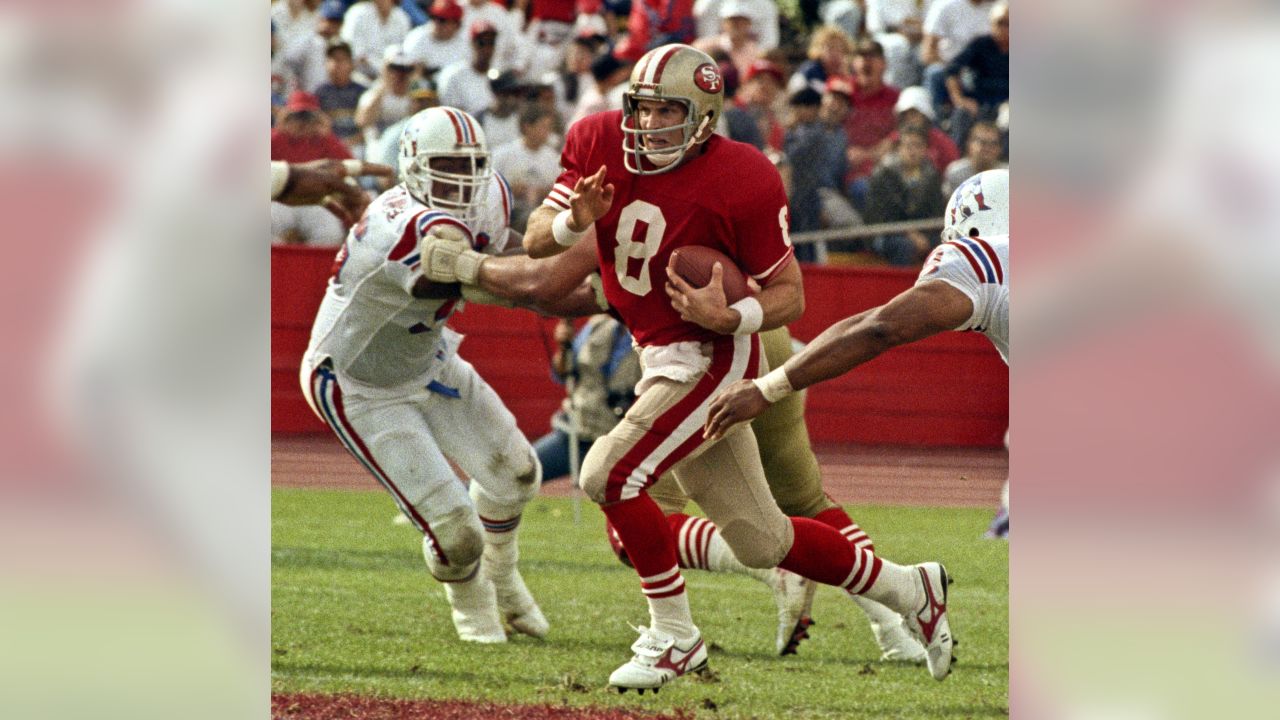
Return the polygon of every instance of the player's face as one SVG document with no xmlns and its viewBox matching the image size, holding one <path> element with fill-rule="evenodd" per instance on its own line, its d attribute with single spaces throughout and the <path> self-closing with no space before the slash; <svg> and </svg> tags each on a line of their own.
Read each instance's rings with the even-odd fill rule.
<svg viewBox="0 0 1280 720">
<path fill-rule="evenodd" d="M 458 184 L 441 181 L 432 181 L 432 195 L 437 199 L 449 203 L 466 204 L 471 202 L 472 189 Z M 429 162 L 431 169 L 441 172 L 462 175 L 469 175 L 472 171 L 471 158 L 463 157 L 432 157 Z M 482 170 L 484 161 L 477 161 L 477 170 Z"/>
<path fill-rule="evenodd" d="M 684 143 L 683 130 L 678 127 L 685 122 L 687 112 L 684 104 L 673 101 L 639 100 L 636 105 L 636 123 L 641 130 L 651 130 L 671 127 L 675 128 L 671 132 L 649 134 L 642 137 L 646 149 L 655 150 L 679 146 Z"/>
</svg>

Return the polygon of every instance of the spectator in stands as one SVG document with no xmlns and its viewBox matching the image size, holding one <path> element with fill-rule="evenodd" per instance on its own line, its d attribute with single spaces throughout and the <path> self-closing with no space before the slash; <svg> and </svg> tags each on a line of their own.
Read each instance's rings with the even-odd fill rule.
<svg viewBox="0 0 1280 720">
<path fill-rule="evenodd" d="M 720 7 L 721 30 L 719 34 L 701 38 L 695 42 L 694 46 L 714 56 L 717 50 L 725 52 L 741 75 L 746 75 L 753 63 L 761 59 L 764 53 L 756 39 L 756 32 L 754 28 L 754 19 L 746 3 L 741 0 L 727 0 Z"/>
<path fill-rule="evenodd" d="M 419 80 L 409 91 L 410 107 L 408 115 L 389 127 L 382 133 L 378 146 L 369 153 L 369 157 L 382 164 L 397 168 L 397 176 L 400 139 L 404 130 L 414 115 L 424 110 L 438 105 L 438 95 L 427 82 Z M 389 187 L 396 182 L 394 178 L 389 181 L 380 182 L 380 187 Z"/>
<path fill-rule="evenodd" d="M 918 85 L 922 82 L 923 69 L 919 59 L 920 46 L 923 38 L 923 5 L 917 0 L 866 0 L 866 32 L 881 44 L 885 51 L 887 71 L 886 83 L 902 88 Z"/>
<path fill-rule="evenodd" d="M 744 82 L 724 112 L 729 138 L 748 143 L 762 150 L 780 152 L 783 148 L 785 129 L 775 109 L 779 97 L 783 90 L 784 75 L 781 69 L 773 63 L 762 59 L 754 62 L 747 68 Z"/>
<path fill-rule="evenodd" d="M 573 35 L 573 28 L 576 17 L 576 0 L 528 0 L 528 22 L 525 32 L 529 56 L 525 70 L 525 77 L 535 79 L 557 71 L 563 64 L 567 48 Z"/>
<path fill-rule="evenodd" d="M 771 0 L 694 0 L 693 13 L 697 23 L 697 34 L 700 39 L 717 35 L 721 30 L 720 19 L 723 6 L 729 2 L 738 2 L 751 17 L 757 43 L 763 53 L 778 47 L 780 38 L 778 5 Z"/>
<path fill-rule="evenodd" d="M 340 35 L 352 48 L 357 74 L 370 81 L 378 76 L 379 62 L 388 47 L 401 46 L 411 27 L 409 17 L 397 4 L 396 0 L 364 0 L 351 6 L 347 11 Z"/>
<path fill-rule="evenodd" d="M 288 45 L 311 36 L 315 34 L 319 13 L 320 0 L 275 0 L 271 5 L 270 15 L 283 45 Z"/>
<path fill-rule="evenodd" d="M 626 35 L 615 47 L 614 53 L 623 61 L 635 62 L 648 50 L 670 43 L 692 44 L 697 38 L 696 26 L 692 16 L 693 0 L 632 0 L 626 24 Z"/>
<path fill-rule="evenodd" d="M 551 421 L 552 431 L 533 443 L 543 470 L 544 481 L 551 481 L 569 474 L 571 469 L 569 453 L 572 416 L 577 416 L 578 463 L 596 439 L 608 433 L 619 421 L 634 400 L 634 387 L 641 375 L 638 353 L 633 352 L 630 335 L 622 324 L 607 314 L 591 316 L 576 335 L 571 320 L 560 320 L 554 334 L 558 347 L 552 361 L 553 378 L 562 385 L 573 379 L 572 391 Z"/>
<path fill-rule="evenodd" d="M 487 144 L 492 149 L 518 140 L 520 136 L 520 121 L 519 114 L 527 89 L 515 72 L 507 70 L 501 73 L 489 83 L 494 99 L 490 106 L 474 115 L 484 129 Z"/>
<path fill-rule="evenodd" d="M 283 62 L 289 66 L 298 88 L 312 93 L 325 80 L 325 41 L 316 33 L 318 13 L 315 8 L 319 0 L 285 0 L 272 5 L 272 19 L 277 31 L 279 53 Z"/>
<path fill-rule="evenodd" d="M 359 99 L 368 88 L 352 80 L 354 64 L 350 46 L 339 40 L 328 47 L 326 54 L 326 67 L 327 81 L 319 86 L 315 92 L 321 108 L 331 119 L 333 132 L 348 145 L 355 157 L 363 157 L 363 136 L 354 118 Z"/>
<path fill-rule="evenodd" d="M 492 161 L 493 168 L 502 174 L 510 184 L 515 203 L 512 215 L 512 227 L 522 230 L 530 212 L 540 204 L 552 187 L 559 172 L 559 151 L 550 142 L 556 119 L 552 111 L 540 105 L 532 104 L 521 110 L 519 118 L 520 139 L 497 147 L 493 152 Z"/>
<path fill-rule="evenodd" d="M 557 110 L 560 117 L 566 121 L 574 115 L 574 111 L 579 99 L 595 83 L 591 73 L 591 66 L 604 42 L 591 30 L 587 30 L 587 34 L 575 36 L 569 46 L 564 66 L 553 84 L 557 100 Z"/>
<path fill-rule="evenodd" d="M 424 68 L 424 77 L 434 80 L 437 72 L 445 66 L 461 60 L 470 61 L 471 49 L 467 35 L 461 32 L 463 11 L 457 0 L 435 0 L 429 7 L 429 22 L 410 31 L 404 42 L 405 53 Z"/>
<path fill-rule="evenodd" d="M 821 94 L 826 91 L 828 81 L 832 79 L 842 79 L 851 84 L 852 80 L 851 57 L 854 47 L 851 37 L 839 28 L 831 25 L 825 25 L 815 30 L 810 39 L 807 54 L 808 60 L 800 65 L 792 75 L 787 86 L 788 92 L 793 93 L 807 85 Z"/>
<path fill-rule="evenodd" d="M 297 163 L 321 159 L 352 159 L 352 154 L 341 140 L 332 131 L 328 117 L 324 114 L 315 95 L 296 89 L 289 97 L 284 107 L 280 123 L 271 131 L 271 159 Z"/>
<path fill-rule="evenodd" d="M 491 105 L 494 99 L 488 74 L 492 66 L 498 33 L 495 27 L 484 21 L 471 26 L 470 33 L 471 52 L 470 59 L 462 59 L 447 66 L 438 73 L 437 86 L 441 104 L 458 108 L 475 115 Z"/>
<path fill-rule="evenodd" d="M 582 94 L 571 118 L 569 124 L 596 112 L 622 108 L 622 98 L 633 63 L 622 61 L 612 53 L 604 53 L 591 64 L 591 71 L 594 82 L 591 88 Z"/>
<path fill-rule="evenodd" d="M 928 139 L 926 133 L 917 128 L 902 129 L 895 147 L 877 167 L 870 179 L 865 212 L 866 222 L 873 224 L 942 217 L 946 201 L 941 191 L 941 178 L 927 156 Z M 873 242 L 872 248 L 892 265 L 907 266 L 918 264 L 935 244 L 931 238 L 938 234 L 920 231 L 909 231 L 879 236 Z"/>
<path fill-rule="evenodd" d="M 352 155 L 345 145 L 332 131 L 315 95 L 298 90 L 290 94 L 281 120 L 271 133 L 271 159 L 295 164 L 324 159 L 350 159 Z M 277 242 L 333 245 L 341 242 L 344 229 L 340 220 L 328 210 L 319 206 L 287 207 L 278 203 L 272 203 L 272 239 Z"/>
<path fill-rule="evenodd" d="M 980 119 L 994 120 L 1002 104 L 1009 100 L 1009 14 L 1007 2 L 998 2 L 991 8 L 991 34 L 975 37 L 946 67 L 946 86 L 954 109 L 950 131 L 957 142 L 962 142 L 973 123 Z M 963 72 L 969 86 L 960 76 Z"/>
<path fill-rule="evenodd" d="M 791 168 L 790 207 L 790 228 L 792 232 L 804 232 L 822 228 L 822 199 L 819 193 L 820 188 L 840 189 L 844 173 L 844 148 L 847 142 L 843 129 L 843 116 L 836 123 L 824 122 L 822 108 L 824 101 L 823 96 L 807 86 L 789 96 L 790 116 L 784 146 L 784 154 Z M 812 262 L 816 259 L 814 245 L 806 244 L 795 248 L 797 260 Z"/>
<path fill-rule="evenodd" d="M 864 39 L 856 45 L 853 59 L 854 81 L 850 95 L 852 110 L 846 122 L 845 129 L 849 139 L 849 146 L 846 152 L 849 167 L 846 182 L 855 204 L 860 207 L 865 196 L 866 180 L 889 148 L 888 137 L 896 127 L 895 107 L 899 96 L 899 90 L 883 82 L 885 65 L 882 47 L 874 40 Z"/>
<path fill-rule="evenodd" d="M 936 126 L 928 91 L 919 85 L 903 89 L 895 106 L 898 129 L 889 135 L 890 142 L 897 143 L 901 128 L 912 127 L 925 131 L 928 138 L 928 155 L 936 170 L 942 175 L 950 164 L 960 157 L 960 153 L 956 145 L 948 135 Z"/>
<path fill-rule="evenodd" d="M 316 33 L 328 44 L 340 38 L 340 34 L 347 8 L 347 3 L 342 0 L 325 0 L 321 6 L 317 15 L 316 26 Z"/>
<path fill-rule="evenodd" d="M 978 121 L 971 127 L 966 147 L 966 154 L 949 165 L 945 170 L 943 177 L 943 195 L 949 197 L 959 185 L 972 176 L 988 170 L 1007 167 L 1007 163 L 1001 161 L 1003 145 L 1000 132 L 995 123 L 988 121 Z"/>
<path fill-rule="evenodd" d="M 496 3 L 491 0 L 468 0 L 461 5 L 464 11 L 462 27 L 471 37 L 475 37 L 477 27 L 487 25 L 495 34 L 494 50 L 490 63 L 497 71 L 513 70 L 521 74 L 525 71 L 530 50 L 528 41 L 522 30 L 522 20 L 516 20 L 517 15 L 521 17 L 519 9 L 513 14 L 501 3 Z M 442 93 L 442 103 L 448 105 L 444 98 Z"/>
<path fill-rule="evenodd" d="M 994 0 L 935 0 L 930 6 L 925 19 L 922 59 L 925 66 L 924 81 L 934 103 L 935 117 L 946 118 L 950 107 L 946 81 L 947 66 L 972 39 L 988 32 L 990 11 Z"/>
<path fill-rule="evenodd" d="M 371 151 L 375 149 L 384 131 L 411 113 L 411 99 L 409 95 L 414 69 L 412 62 L 398 46 L 389 46 L 385 51 L 381 75 L 360 98 L 355 115 L 355 122 L 363 131 L 366 148 Z M 368 158 L 378 162 L 377 156 Z"/>
<path fill-rule="evenodd" d="M 277 124 L 289 95 L 297 88 L 297 80 L 293 70 L 285 61 L 285 56 L 280 50 L 280 41 L 274 21 L 272 21 L 271 30 L 271 89 L 272 127 Z"/>
</svg>

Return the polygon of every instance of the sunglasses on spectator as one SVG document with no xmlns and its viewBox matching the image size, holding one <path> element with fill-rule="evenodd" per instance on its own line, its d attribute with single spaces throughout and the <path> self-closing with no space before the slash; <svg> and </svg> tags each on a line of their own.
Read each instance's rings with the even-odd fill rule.
<svg viewBox="0 0 1280 720">
<path fill-rule="evenodd" d="M 408 73 L 413 71 L 413 66 L 400 65 L 396 64 L 389 64 L 388 67 L 392 70 Z"/>
<path fill-rule="evenodd" d="M 495 38 L 489 38 L 481 37 L 473 40 L 473 44 L 482 47 L 491 47 L 495 45 Z"/>
</svg>

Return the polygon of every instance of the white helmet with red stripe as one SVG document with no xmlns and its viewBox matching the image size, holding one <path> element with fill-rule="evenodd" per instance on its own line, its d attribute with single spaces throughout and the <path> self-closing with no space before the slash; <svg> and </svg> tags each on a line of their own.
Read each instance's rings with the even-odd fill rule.
<svg viewBox="0 0 1280 720">
<path fill-rule="evenodd" d="M 669 44 L 648 51 L 632 69 L 627 91 L 624 95 L 622 129 L 623 135 L 624 165 L 629 172 L 642 175 L 658 174 L 675 168 L 691 147 L 708 139 L 713 132 L 722 112 L 724 94 L 723 83 L 717 64 L 708 54 L 687 45 Z M 683 104 L 686 110 L 685 120 L 681 125 L 645 130 L 638 126 L 637 104 L 641 100 L 673 101 Z M 670 132 L 675 129 L 683 130 L 683 142 L 675 147 L 647 148 L 646 136 Z"/>
<path fill-rule="evenodd" d="M 960 184 L 952 194 L 945 209 L 942 236 L 944 242 L 960 237 L 1008 235 L 1009 231 L 1009 174 L 1007 169 L 994 169 L 977 174 Z"/>
<path fill-rule="evenodd" d="M 399 167 L 400 177 L 412 197 L 434 209 L 444 210 L 469 223 L 473 222 L 478 216 L 485 188 L 492 174 L 484 132 L 477 120 L 462 110 L 444 106 L 425 109 L 411 118 L 400 138 Z"/>
</svg>

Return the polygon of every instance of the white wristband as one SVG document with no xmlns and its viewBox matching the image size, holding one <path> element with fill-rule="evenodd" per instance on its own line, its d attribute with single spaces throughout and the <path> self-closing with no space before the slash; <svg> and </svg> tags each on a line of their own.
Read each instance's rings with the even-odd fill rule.
<svg viewBox="0 0 1280 720">
<path fill-rule="evenodd" d="M 773 404 L 789 395 L 794 391 L 784 369 L 780 367 L 770 372 L 763 377 L 752 380 L 767 401 Z"/>
<path fill-rule="evenodd" d="M 363 161 L 355 159 L 345 159 L 343 162 L 344 170 L 348 176 L 358 176 L 363 174 L 364 170 L 364 165 Z"/>
<path fill-rule="evenodd" d="M 740 315 L 740 322 L 734 331 L 734 335 L 748 335 L 756 333 L 762 325 L 763 319 L 763 308 L 755 297 L 749 296 L 732 304 L 729 308 L 738 311 Z"/>
<path fill-rule="evenodd" d="M 585 235 L 586 230 L 579 232 L 572 231 L 568 225 L 568 221 L 571 216 L 571 210 L 563 210 L 555 216 L 552 225 L 553 237 L 556 243 L 564 247 L 570 247 L 577 243 Z"/>
</svg>

